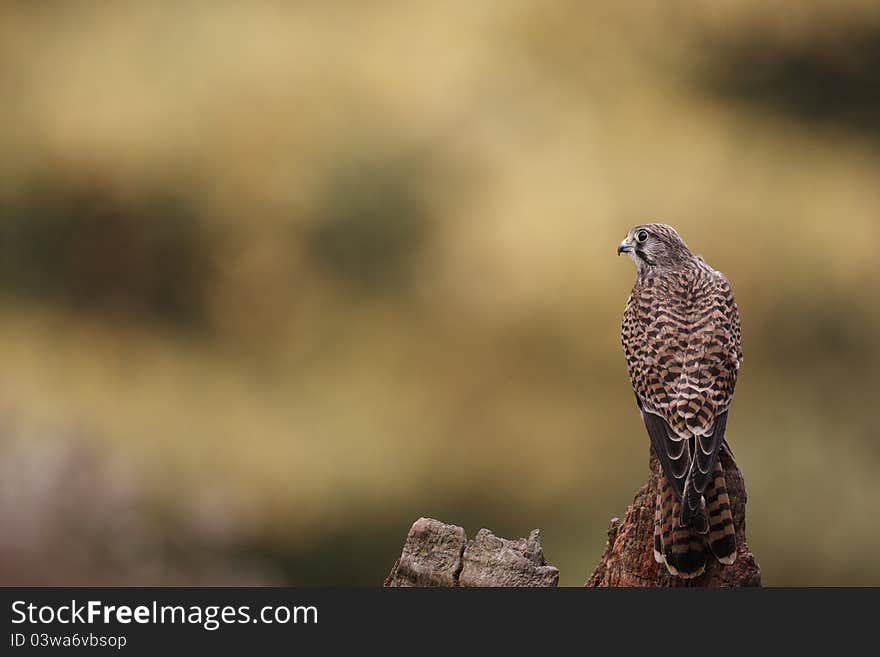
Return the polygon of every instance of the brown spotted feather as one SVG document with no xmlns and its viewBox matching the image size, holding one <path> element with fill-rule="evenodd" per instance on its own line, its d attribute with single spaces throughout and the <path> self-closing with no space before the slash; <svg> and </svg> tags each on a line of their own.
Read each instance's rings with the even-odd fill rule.
<svg viewBox="0 0 880 657">
<path fill-rule="evenodd" d="M 722 274 L 691 253 L 673 228 L 660 224 L 649 224 L 632 229 L 627 239 L 639 272 L 624 312 L 621 336 L 629 374 L 652 444 L 659 457 L 671 500 L 665 503 L 663 490 L 658 491 L 654 552 L 664 557 L 668 568 L 688 577 L 703 569 L 703 539 L 693 537 L 707 534 L 714 554 L 723 560 L 730 557 L 729 545 L 733 532 L 718 525 L 729 521 L 729 510 L 722 520 L 717 506 L 730 503 L 711 498 L 711 490 L 724 489 L 718 454 L 725 433 L 727 418 L 741 361 L 739 315 L 729 283 Z M 640 230 L 649 234 L 643 245 L 635 240 Z"/>
</svg>

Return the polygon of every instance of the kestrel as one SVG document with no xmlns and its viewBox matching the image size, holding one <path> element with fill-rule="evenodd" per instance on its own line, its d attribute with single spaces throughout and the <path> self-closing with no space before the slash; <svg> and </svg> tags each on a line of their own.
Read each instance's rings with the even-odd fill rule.
<svg viewBox="0 0 880 657">
<path fill-rule="evenodd" d="M 734 528 L 719 451 L 725 443 L 725 428 L 738 372 L 742 362 L 740 320 L 731 287 L 726 277 L 693 254 L 673 228 L 663 224 L 646 224 L 633 227 L 617 248 L 618 255 L 626 252 L 636 265 L 636 279 L 623 315 L 622 342 L 631 382 L 652 446 L 661 465 L 655 515 L 654 558 L 673 574 L 685 578 L 695 577 L 705 570 L 707 544 L 720 563 L 732 564 L 737 556 Z"/>
</svg>

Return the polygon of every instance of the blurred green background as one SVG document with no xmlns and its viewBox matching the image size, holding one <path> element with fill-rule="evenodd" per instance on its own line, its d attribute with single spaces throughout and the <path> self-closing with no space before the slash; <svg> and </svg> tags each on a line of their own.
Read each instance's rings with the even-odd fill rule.
<svg viewBox="0 0 880 657">
<path fill-rule="evenodd" d="M 880 9 L 875 2 L 463 2 L 216 2 L 3 2 L 0 11 L 0 581 L 5 584 L 381 584 L 413 520 L 424 515 L 513 538 L 540 526 L 547 559 L 561 569 L 563 585 L 581 585 L 602 553 L 609 518 L 622 514 L 647 475 L 648 441 L 634 404 L 619 343 L 619 322 L 635 272 L 614 250 L 630 225 L 666 221 L 732 281 L 742 313 L 745 361 L 727 433 L 749 487 L 748 535 L 768 585 L 879 585 L 880 450 L 874 404 L 879 385 Z"/>
</svg>

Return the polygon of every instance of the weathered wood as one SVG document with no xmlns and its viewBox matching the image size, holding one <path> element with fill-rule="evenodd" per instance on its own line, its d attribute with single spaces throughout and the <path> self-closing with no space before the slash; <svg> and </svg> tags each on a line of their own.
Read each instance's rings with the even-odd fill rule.
<svg viewBox="0 0 880 657">
<path fill-rule="evenodd" d="M 547 565 L 540 542 L 538 530 L 533 530 L 528 538 L 515 540 L 499 539 L 488 530 L 481 529 L 473 541 L 468 541 L 462 528 L 432 519 L 421 518 L 413 524 L 407 537 L 402 553 L 384 582 L 386 587 L 552 587 L 558 586 L 559 572 L 555 567 Z"/>
<path fill-rule="evenodd" d="M 729 451 L 725 448 L 721 455 L 736 530 L 737 558 L 733 564 L 725 566 L 709 555 L 705 573 L 693 579 L 686 580 L 670 575 L 663 564 L 658 564 L 653 557 L 654 518 L 659 464 L 652 451 L 650 460 L 651 476 L 648 483 L 638 491 L 623 520 L 614 517 L 609 525 L 606 549 L 594 571 L 586 583 L 586 587 L 732 587 L 761 585 L 761 574 L 757 563 L 746 542 L 745 521 L 746 491 L 742 475 Z"/>
<path fill-rule="evenodd" d="M 554 587 L 558 585 L 559 575 L 558 569 L 546 564 L 537 529 L 533 530 L 527 539 L 508 540 L 496 537 L 486 529 L 481 529 L 473 541 L 469 542 L 463 554 L 463 566 L 459 581 L 459 586 L 466 587 Z"/>
<path fill-rule="evenodd" d="M 386 587 L 453 587 L 458 585 L 458 580 L 462 567 L 462 558 L 467 541 L 463 528 L 427 518 L 420 518 L 412 526 L 407 536 L 401 556 L 397 561 L 385 581 Z"/>
</svg>

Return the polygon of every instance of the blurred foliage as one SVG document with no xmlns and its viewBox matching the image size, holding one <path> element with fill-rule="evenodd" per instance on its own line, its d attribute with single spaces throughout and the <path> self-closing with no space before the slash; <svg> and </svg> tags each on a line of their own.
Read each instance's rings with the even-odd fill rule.
<svg viewBox="0 0 880 657">
<path fill-rule="evenodd" d="M 0 13 L 0 276 L 0 442 L 6 455 L 0 489 L 0 575 L 5 583 L 237 583 L 378 584 L 390 569 L 412 521 L 422 514 L 515 538 L 540 526 L 548 560 L 561 568 L 563 584 L 582 584 L 603 549 L 609 517 L 621 514 L 646 476 L 647 444 L 620 354 L 619 321 L 634 271 L 613 249 L 631 224 L 666 220 L 734 284 L 743 320 L 745 358 L 728 436 L 749 488 L 748 532 L 768 584 L 878 584 L 876 507 L 880 492 L 873 398 L 880 384 L 880 310 L 875 302 L 880 201 L 876 78 L 878 8 L 868 0 L 781 2 L 486 3 L 251 3 L 3 3 Z"/>
<path fill-rule="evenodd" d="M 163 192 L 135 198 L 126 198 L 99 184 L 65 184 L 55 180 L 32 182 L 27 188 L 0 199 L 0 286 L 9 294 L 21 298 L 30 297 L 90 312 L 109 311 L 127 315 L 143 315 L 145 319 L 188 324 L 204 319 L 206 287 L 210 284 L 210 249 L 197 218 L 182 199 Z"/>
<path fill-rule="evenodd" d="M 399 287 L 410 273 L 409 269 L 419 254 L 419 248 L 424 242 L 427 225 L 423 203 L 418 194 L 416 169 L 390 157 L 377 157 L 372 161 L 344 162 L 332 173 L 317 195 L 306 237 L 309 251 L 316 263 L 342 282 L 355 288 L 356 294 L 378 289 Z"/>
<path fill-rule="evenodd" d="M 703 43 L 706 50 L 715 56 L 708 58 L 702 81 L 722 95 L 759 104 L 796 119 L 855 131 L 873 139 L 880 137 L 880 80 L 876 74 L 880 63 L 880 23 L 875 16 L 866 21 L 854 17 L 850 25 L 813 32 L 800 39 L 786 39 L 784 34 L 749 32 L 732 35 L 719 43 Z"/>
<path fill-rule="evenodd" d="M 25 437 L 7 416 L 3 422 L 0 443 L 6 456 L 0 469 L 0 516 L 5 526 L 16 529 L 0 536 L 0 576 L 5 585 L 35 586 L 57 584 L 72 586 L 117 586 L 139 580 L 171 585 L 181 580 L 206 585 L 266 585 L 282 575 L 265 561 L 242 558 L 238 545 L 247 529 L 236 525 L 220 503 L 223 495 L 203 493 L 171 508 L 159 508 L 130 463 L 109 458 L 75 430 L 45 427 Z"/>
</svg>

